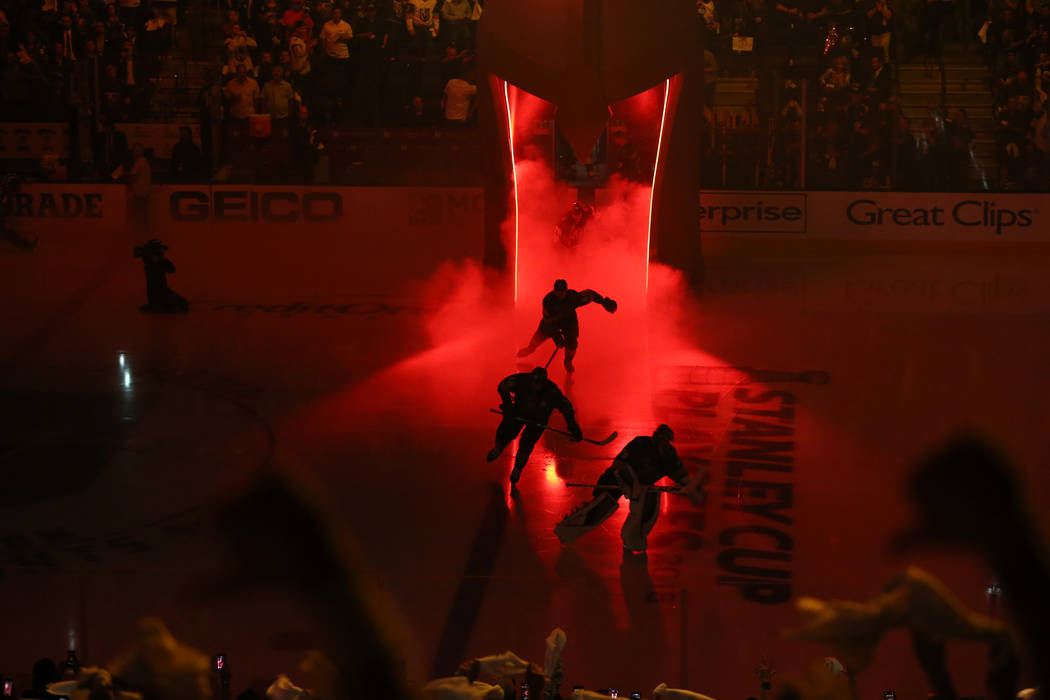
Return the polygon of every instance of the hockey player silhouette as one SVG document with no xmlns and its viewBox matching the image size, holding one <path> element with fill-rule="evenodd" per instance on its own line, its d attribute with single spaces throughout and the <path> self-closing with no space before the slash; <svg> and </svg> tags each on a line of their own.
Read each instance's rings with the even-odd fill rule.
<svg viewBox="0 0 1050 700">
<path fill-rule="evenodd" d="M 582 230 L 595 218 L 596 212 L 593 206 L 581 204 L 575 201 L 568 211 L 559 218 L 556 227 L 557 237 L 560 243 L 568 248 L 575 248 L 579 241 Z"/>
<path fill-rule="evenodd" d="M 487 461 L 493 462 L 517 436 L 521 434 L 510 480 L 513 485 L 517 483 L 536 443 L 543 432 L 552 413 L 556 410 L 562 413 L 569 431 L 574 441 L 582 440 L 582 431 L 577 423 L 572 405 L 554 382 L 548 379 L 546 369 L 537 367 L 530 372 L 514 374 L 503 379 L 498 386 L 503 417 L 496 431 L 494 448 L 487 454 Z"/>
<path fill-rule="evenodd" d="M 564 544 L 568 544 L 594 529 L 616 512 L 621 495 L 628 498 L 631 509 L 620 531 L 625 552 L 644 552 L 647 547 L 647 535 L 654 527 L 658 517 L 662 491 L 669 491 L 685 495 L 698 504 L 702 501 L 703 492 L 699 485 L 699 476 L 691 478 L 672 445 L 674 434 L 669 426 L 662 424 L 649 436 L 639 436 L 629 442 L 600 477 L 592 492 L 593 498 L 577 507 L 556 525 L 555 533 Z M 678 484 L 678 488 L 656 487 L 655 483 L 665 477 L 669 477 Z"/>
<path fill-rule="evenodd" d="M 569 289 L 566 280 L 560 279 L 555 281 L 553 290 L 544 297 L 542 303 L 542 317 L 538 327 L 527 346 L 518 351 L 518 357 L 530 356 L 546 339 L 553 339 L 557 346 L 565 348 L 564 365 L 567 372 L 574 372 L 573 360 L 578 347 L 579 325 L 576 309 L 593 302 L 601 305 L 610 313 L 614 313 L 618 307 L 614 300 L 589 289 L 581 291 Z"/>
</svg>

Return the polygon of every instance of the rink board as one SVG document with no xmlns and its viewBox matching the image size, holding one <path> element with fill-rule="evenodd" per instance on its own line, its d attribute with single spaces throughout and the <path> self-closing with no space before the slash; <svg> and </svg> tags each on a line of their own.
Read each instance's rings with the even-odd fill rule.
<svg viewBox="0 0 1050 700">
<path fill-rule="evenodd" d="M 161 614 L 179 637 L 209 652 L 230 654 L 236 690 L 295 669 L 302 650 L 317 644 L 317 623 L 279 591 L 227 593 L 218 600 L 197 600 L 185 592 L 223 571 L 230 557 L 209 515 L 249 475 L 273 465 L 310 473 L 337 503 L 372 565 L 368 578 L 393 601 L 404 622 L 406 671 L 413 680 L 450 671 L 461 659 L 511 649 L 527 659 L 542 660 L 542 640 L 554 625 L 567 630 L 566 683 L 649 692 L 658 682 L 681 683 L 722 700 L 756 694 L 753 666 L 765 655 L 787 679 L 832 652 L 821 645 L 787 643 L 781 632 L 797 625 L 799 596 L 867 599 L 905 565 L 915 562 L 941 577 L 974 611 L 999 613 L 985 591 L 992 575 L 974 558 L 951 552 L 894 553 L 887 544 L 913 517 L 904 489 L 913 460 L 962 427 L 977 427 L 998 441 L 1016 462 L 1034 499 L 1050 497 L 1045 438 L 1050 402 L 1044 359 L 1049 290 L 1045 256 L 885 255 L 711 262 L 701 303 L 668 331 L 663 318 L 582 309 L 578 371 L 570 389 L 556 358 L 551 377 L 569 391 L 585 432 L 620 437 L 607 447 L 542 439 L 513 499 L 505 489 L 513 448 L 492 465 L 483 461 L 496 424 L 494 384 L 502 375 L 532 366 L 512 357 L 536 324 L 534 304 L 515 315 L 475 297 L 440 318 L 426 299 L 389 291 L 390 274 L 369 260 L 410 240 L 424 252 L 398 282 L 417 282 L 447 259 L 477 256 L 461 235 L 473 217 L 454 188 L 420 204 L 417 190 L 350 190 L 342 209 L 359 215 L 313 225 L 271 219 L 301 214 L 311 188 L 255 188 L 257 205 L 243 188 L 158 188 L 151 219 L 180 270 L 170 282 L 190 299 L 192 313 L 177 318 L 140 315 L 143 273 L 129 251 L 139 239 L 80 216 L 45 218 L 34 254 L 0 254 L 8 302 L 0 313 L 5 363 L 1 463 L 9 485 L 0 503 L 0 619 L 22 621 L 0 643 L 8 674 L 19 676 L 44 652 L 59 657 L 73 634 L 84 661 L 103 664 L 124 646 L 139 615 Z M 623 558 L 619 534 L 626 508 L 568 549 L 557 543 L 552 526 L 585 496 L 563 483 L 595 479 L 627 440 L 663 421 L 672 425 L 688 469 L 709 471 L 705 505 L 667 497 L 645 562 Z M 890 689 L 914 698 L 927 691 L 906 636 L 890 634 L 857 688 L 862 698 Z M 754 446 L 740 417 L 762 410 L 778 439 L 762 485 L 742 487 L 734 465 Z M 949 657 L 962 696 L 983 694 L 984 648 L 954 644 Z M 289 553 L 275 551 L 259 573 L 284 567 Z M 422 329 L 435 321 L 437 341 Z"/>
</svg>

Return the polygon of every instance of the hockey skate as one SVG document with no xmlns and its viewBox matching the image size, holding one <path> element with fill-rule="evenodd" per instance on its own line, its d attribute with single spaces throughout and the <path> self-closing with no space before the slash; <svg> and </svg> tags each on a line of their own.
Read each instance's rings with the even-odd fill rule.
<svg viewBox="0 0 1050 700">
<path fill-rule="evenodd" d="M 524 465 L 518 465 L 516 464 L 513 468 L 510 475 L 509 480 L 512 485 L 516 485 L 524 468 Z"/>
</svg>

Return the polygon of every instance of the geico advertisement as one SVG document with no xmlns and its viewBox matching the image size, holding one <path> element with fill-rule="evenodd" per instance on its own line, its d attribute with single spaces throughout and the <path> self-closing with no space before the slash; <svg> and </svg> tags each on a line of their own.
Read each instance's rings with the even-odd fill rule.
<svg viewBox="0 0 1050 700">
<path fill-rule="evenodd" d="M 348 188 L 186 187 L 168 186 L 160 193 L 171 221 L 182 223 L 209 222 L 290 223 L 361 222 L 382 215 L 388 223 L 426 227 L 479 221 L 484 209 L 483 195 L 480 188 Z"/>
<path fill-rule="evenodd" d="M 1040 218 L 1042 210 L 1050 211 L 1050 198 L 1046 195 L 995 195 L 940 193 L 811 192 L 807 193 L 731 192 L 702 192 L 700 199 L 700 229 L 702 233 L 765 234 L 803 234 L 808 238 L 838 239 L 963 240 L 983 240 L 1012 237 L 1018 240 L 1050 240 L 1050 234 Z"/>
<path fill-rule="evenodd" d="M 169 212 L 173 220 L 181 222 L 198 222 L 210 220 L 225 222 L 235 221 L 262 222 L 328 221 L 341 219 L 344 211 L 343 195 L 336 191 L 302 191 L 239 189 L 224 190 L 216 189 L 177 189 L 168 193 Z"/>
</svg>

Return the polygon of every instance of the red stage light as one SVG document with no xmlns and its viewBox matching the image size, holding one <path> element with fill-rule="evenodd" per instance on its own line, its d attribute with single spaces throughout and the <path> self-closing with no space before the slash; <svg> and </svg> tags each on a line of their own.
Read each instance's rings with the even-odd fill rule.
<svg viewBox="0 0 1050 700">
<path fill-rule="evenodd" d="M 649 214 L 646 247 L 645 270 L 645 292 L 648 293 L 649 283 L 649 268 L 651 249 L 651 239 L 652 219 L 653 201 L 656 189 L 656 183 L 662 148 L 662 139 L 665 123 L 667 107 L 669 95 L 671 78 L 668 78 L 665 82 L 664 96 L 656 154 L 654 161 L 653 176 L 653 182 L 650 194 Z"/>
<path fill-rule="evenodd" d="M 514 213 L 514 269 L 513 273 L 514 281 L 513 295 L 515 306 L 518 300 L 518 263 L 519 247 L 518 242 L 519 238 L 518 191 L 514 141 L 514 128 L 511 108 L 509 98 L 509 82 L 504 81 L 504 93 L 507 116 L 507 127 L 511 166 L 515 208 Z"/>
</svg>

